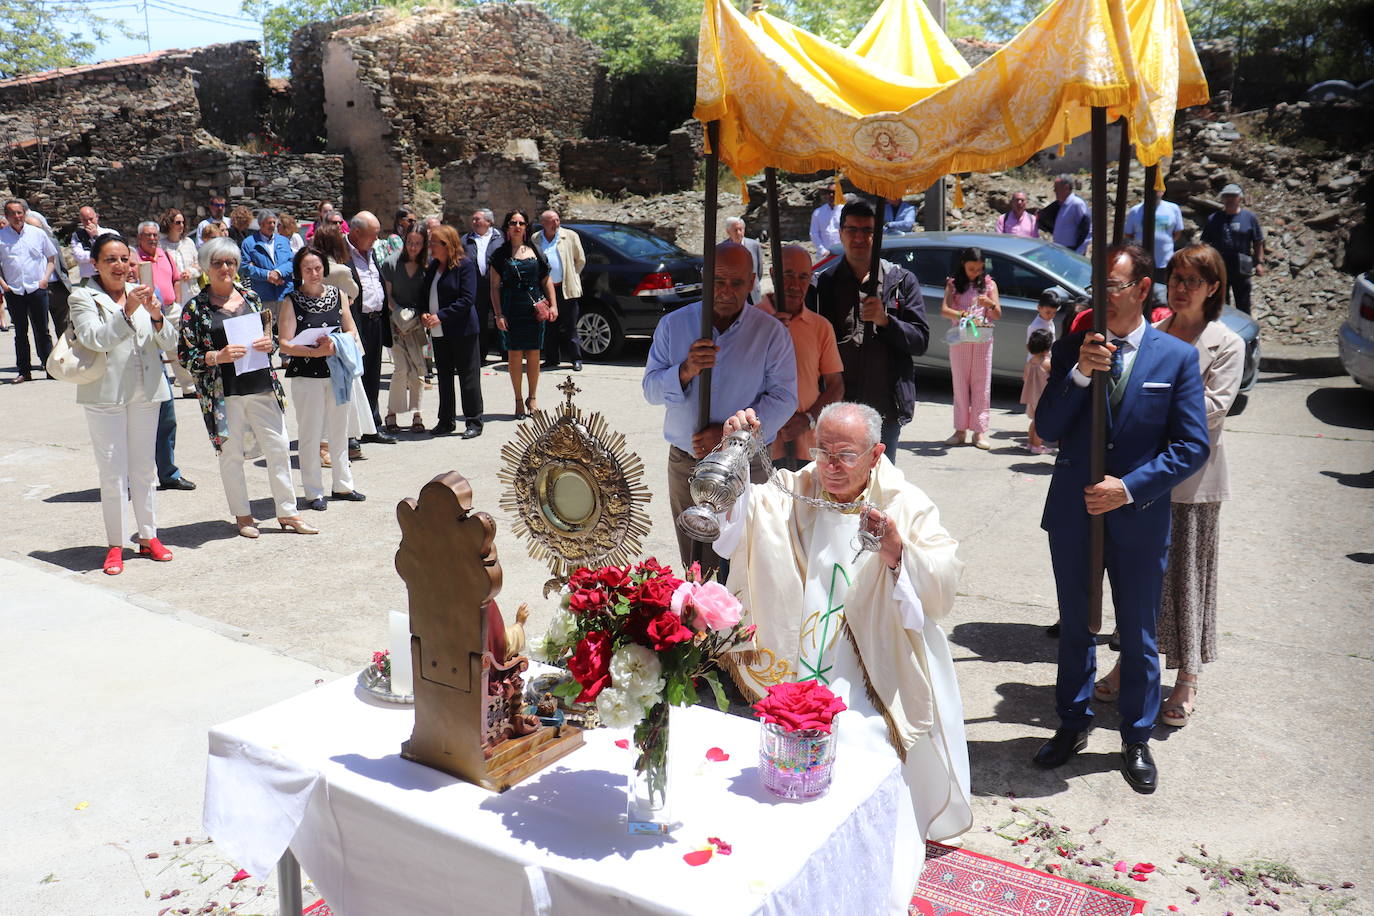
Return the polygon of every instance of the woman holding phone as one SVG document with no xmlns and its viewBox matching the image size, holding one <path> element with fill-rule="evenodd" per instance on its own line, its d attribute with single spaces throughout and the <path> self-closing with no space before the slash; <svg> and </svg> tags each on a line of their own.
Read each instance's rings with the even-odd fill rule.
<svg viewBox="0 0 1374 916">
<path fill-rule="evenodd" d="M 150 285 L 133 283 L 136 277 L 129 247 L 119 235 L 107 234 L 94 241 L 90 255 L 97 274 L 71 292 L 70 315 L 75 338 L 83 347 L 106 354 L 106 371 L 98 378 L 77 387 L 77 402 L 84 407 L 96 458 L 108 550 L 102 569 L 108 576 L 123 572 L 124 498 L 129 493 L 138 530 L 139 556 L 165 563 L 174 557 L 158 540 L 155 507 L 156 466 L 155 444 L 160 404 L 172 397 L 162 371 L 162 352 L 175 350 L 178 335 L 171 321 L 166 319 Z"/>
<path fill-rule="evenodd" d="M 505 241 L 490 258 L 488 272 L 494 317 L 508 355 L 508 368 L 515 400 L 515 418 L 521 419 L 538 409 L 537 396 L 544 328 L 548 324 L 557 320 L 556 300 L 547 260 L 537 247 L 530 244 L 528 215 L 517 208 L 507 213 L 502 226 Z M 529 395 L 522 399 L 522 376 L 528 379 Z"/>
</svg>

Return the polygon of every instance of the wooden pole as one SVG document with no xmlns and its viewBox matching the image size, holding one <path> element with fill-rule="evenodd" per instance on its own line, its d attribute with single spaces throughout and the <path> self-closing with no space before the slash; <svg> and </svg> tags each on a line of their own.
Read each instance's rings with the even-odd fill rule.
<svg viewBox="0 0 1374 916">
<path fill-rule="evenodd" d="M 1155 188 L 1159 165 L 1145 167 L 1144 193 L 1141 217 L 1143 247 L 1149 257 L 1149 261 L 1153 269 L 1155 262 L 1156 233 L 1155 224 L 1158 202 L 1156 197 Z M 1152 295 L 1146 298 L 1142 306 L 1146 320 L 1149 320 L 1156 297 L 1152 290 Z M 1167 301 L 1167 291 L 1165 291 L 1165 301 Z"/>
<path fill-rule="evenodd" d="M 1124 117 L 1119 120 L 1121 132 L 1117 178 L 1117 192 L 1115 205 L 1112 244 L 1117 245 L 1123 241 L 1128 202 L 1129 182 L 1131 170 L 1131 150 L 1129 138 L 1128 120 Z"/>
<path fill-rule="evenodd" d="M 716 258 L 715 254 L 717 229 L 719 153 L 719 122 L 713 121 L 706 124 L 708 148 L 706 159 L 706 180 L 704 210 L 703 255 L 703 282 L 699 339 L 712 339 L 712 328 Z M 698 390 L 698 412 L 697 431 L 705 429 L 710 423 L 712 368 L 708 368 L 700 372 Z"/>
<path fill-rule="evenodd" d="M 1093 107 L 1091 111 L 1092 226 L 1093 234 L 1091 261 L 1093 274 L 1092 281 L 1093 330 L 1105 338 L 1108 334 L 1106 309 L 1107 244 L 1106 125 L 1106 108 Z M 1107 373 L 1095 372 L 1091 380 L 1091 435 L 1090 482 L 1095 484 L 1104 480 L 1107 428 Z M 1088 629 L 1095 634 L 1101 630 L 1102 617 L 1105 534 L 1104 515 L 1090 516 Z"/>
<path fill-rule="evenodd" d="M 780 221 L 779 196 L 776 169 L 768 166 L 765 170 L 765 185 L 768 214 L 769 245 L 771 266 L 770 272 L 773 282 L 775 308 L 782 303 L 783 289 L 782 242 L 780 234 Z"/>
<path fill-rule="evenodd" d="M 868 276 L 868 280 L 864 290 L 866 295 L 881 296 L 881 289 L 880 264 L 882 247 L 884 222 L 883 218 L 887 200 L 881 196 L 876 196 L 875 220 Z M 866 327 L 866 335 L 875 332 L 871 324 Z"/>
</svg>

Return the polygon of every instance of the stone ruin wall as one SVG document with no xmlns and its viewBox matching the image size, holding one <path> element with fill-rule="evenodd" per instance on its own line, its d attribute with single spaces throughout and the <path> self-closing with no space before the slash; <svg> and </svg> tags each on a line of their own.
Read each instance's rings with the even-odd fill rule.
<svg viewBox="0 0 1374 916">
<path fill-rule="evenodd" d="M 238 148 L 225 140 L 243 140 L 262 131 L 268 91 L 256 42 L 239 42 L 187 51 L 160 52 L 0 82 L 0 154 L 9 191 L 28 200 L 62 232 L 74 225 L 79 206 L 97 204 L 104 224 L 130 233 L 138 222 L 174 205 L 200 220 L 210 188 L 228 193 L 232 203 L 279 208 L 305 216 L 322 197 L 337 197 L 342 185 L 342 157 L 260 153 Z"/>
</svg>

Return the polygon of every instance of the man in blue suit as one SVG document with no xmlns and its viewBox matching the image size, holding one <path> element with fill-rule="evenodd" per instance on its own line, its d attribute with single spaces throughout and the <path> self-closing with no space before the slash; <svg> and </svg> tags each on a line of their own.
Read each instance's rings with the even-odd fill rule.
<svg viewBox="0 0 1374 916">
<path fill-rule="evenodd" d="M 1094 715 L 1089 707 L 1096 667 L 1096 641 L 1088 628 L 1090 515 L 1105 515 L 1105 563 L 1120 633 L 1122 678 L 1119 702 L 1124 777 L 1137 792 L 1153 792 L 1158 774 L 1147 744 L 1160 706 L 1160 668 L 1156 645 L 1156 623 L 1170 533 L 1170 490 L 1203 466 L 1210 451 L 1202 383 L 1195 348 L 1152 327 L 1142 316 L 1150 295 L 1152 263 L 1139 246 L 1121 245 L 1108 250 L 1107 307 L 1108 340 L 1090 331 L 1067 336 L 1053 347 L 1050 379 L 1035 412 L 1038 433 L 1061 444 L 1041 521 L 1048 535 L 1062 621 L 1055 706 L 1062 725 L 1035 755 L 1034 762 L 1041 767 L 1059 767 L 1085 746 Z M 1107 372 L 1109 397 L 1105 475 L 1101 483 L 1090 484 L 1091 424 L 1090 380 L 1093 372 Z"/>
</svg>

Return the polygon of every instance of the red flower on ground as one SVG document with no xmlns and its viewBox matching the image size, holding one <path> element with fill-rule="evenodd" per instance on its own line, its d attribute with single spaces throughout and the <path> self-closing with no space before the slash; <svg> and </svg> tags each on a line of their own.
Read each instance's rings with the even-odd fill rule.
<svg viewBox="0 0 1374 916">
<path fill-rule="evenodd" d="M 595 699 L 604 688 L 610 684 L 609 668 L 612 652 L 612 641 L 610 635 L 602 631 L 596 631 L 587 635 L 580 640 L 567 668 L 583 689 L 576 699 L 576 703 L 588 703 Z"/>
</svg>

